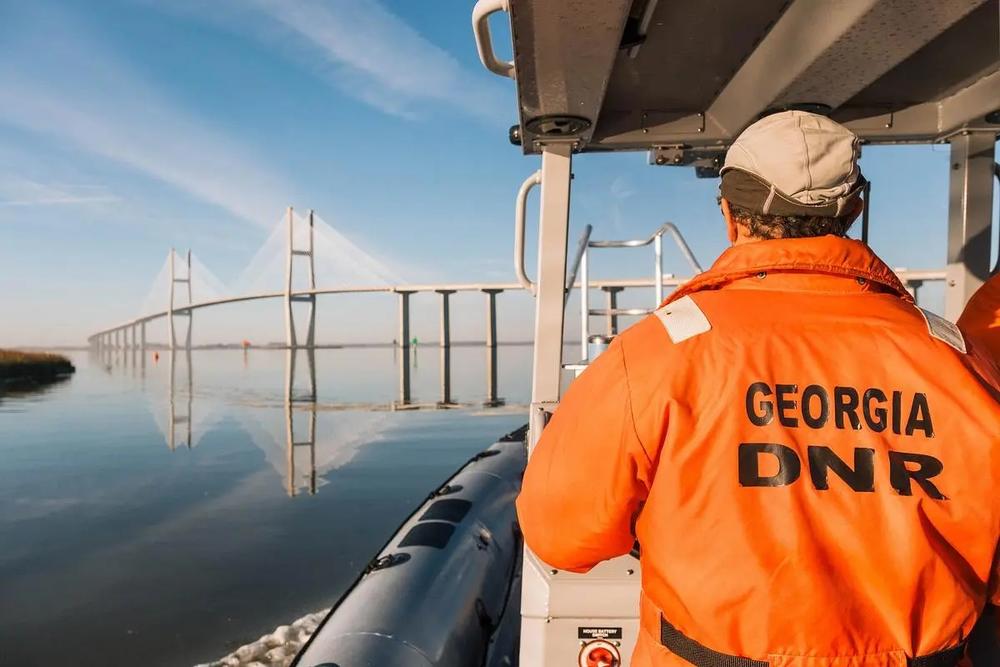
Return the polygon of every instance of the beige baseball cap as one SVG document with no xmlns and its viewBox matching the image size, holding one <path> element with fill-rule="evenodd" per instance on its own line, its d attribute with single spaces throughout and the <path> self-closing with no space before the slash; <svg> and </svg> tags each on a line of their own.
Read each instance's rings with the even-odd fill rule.
<svg viewBox="0 0 1000 667">
<path fill-rule="evenodd" d="M 824 116 L 796 110 L 771 114 L 751 125 L 739 135 L 729 149 L 722 169 L 721 194 L 732 203 L 746 209 L 772 215 L 804 215 L 826 217 L 838 217 L 855 206 L 866 183 L 859 169 L 860 145 L 858 137 L 844 126 Z"/>
</svg>

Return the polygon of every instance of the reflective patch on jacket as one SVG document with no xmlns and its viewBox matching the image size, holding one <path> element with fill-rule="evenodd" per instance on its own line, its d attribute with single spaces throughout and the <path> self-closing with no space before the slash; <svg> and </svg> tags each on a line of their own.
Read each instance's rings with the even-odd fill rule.
<svg viewBox="0 0 1000 667">
<path fill-rule="evenodd" d="M 711 330 L 711 324 L 703 312 L 691 296 L 685 296 L 662 307 L 654 312 L 665 328 L 673 343 L 677 344 Z"/>
<path fill-rule="evenodd" d="M 967 349 L 965 341 L 961 331 L 957 325 L 929 311 L 922 308 L 918 308 L 924 318 L 927 325 L 929 334 L 934 338 L 944 342 L 958 351 L 963 354 L 967 354 Z"/>
</svg>

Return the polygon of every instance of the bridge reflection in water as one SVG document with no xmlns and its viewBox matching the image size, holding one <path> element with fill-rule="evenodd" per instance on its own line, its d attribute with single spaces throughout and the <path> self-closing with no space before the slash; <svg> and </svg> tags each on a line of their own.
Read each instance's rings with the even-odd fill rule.
<svg viewBox="0 0 1000 667">
<path fill-rule="evenodd" d="M 460 401 L 453 396 L 452 371 L 453 344 L 438 346 L 438 400 L 413 400 L 413 371 L 418 367 L 420 354 L 432 353 L 431 346 L 390 346 L 399 390 L 392 400 L 360 402 L 323 401 L 317 379 L 316 348 L 273 350 L 149 350 L 103 347 L 90 352 L 107 372 L 134 376 L 155 402 L 153 412 L 168 450 L 193 449 L 223 417 L 234 417 L 281 475 L 287 496 L 314 495 L 323 484 L 322 473 L 347 463 L 366 444 L 377 438 L 388 427 L 387 413 L 407 411 L 466 409 L 496 409 L 502 407 L 527 412 L 527 404 L 509 404 L 499 394 L 498 345 L 493 334 L 486 345 L 457 346 L 462 351 L 485 355 L 485 381 L 475 401 Z M 216 395 L 214 382 L 199 390 L 194 358 L 231 358 L 242 353 L 244 369 L 249 366 L 251 355 L 283 356 L 284 388 L 265 391 L 264 401 L 255 394 L 248 400 L 244 398 L 230 402 Z M 146 385 L 149 364 L 161 369 L 154 374 L 165 383 L 165 395 Z M 319 415 L 336 412 L 338 417 L 317 436 Z M 351 347 L 319 351 L 325 354 L 352 354 Z M 368 349 L 369 354 L 390 353 L 388 348 Z M 281 429 L 274 419 L 280 410 Z M 468 369 L 467 361 L 459 366 Z"/>
</svg>

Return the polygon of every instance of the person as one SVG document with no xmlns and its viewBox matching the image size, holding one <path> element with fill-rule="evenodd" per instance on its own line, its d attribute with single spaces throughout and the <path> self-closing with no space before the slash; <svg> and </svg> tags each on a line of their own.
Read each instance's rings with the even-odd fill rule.
<svg viewBox="0 0 1000 667">
<path fill-rule="evenodd" d="M 959 327 L 971 338 L 975 339 L 996 362 L 1000 365 L 1000 273 L 996 273 L 985 282 L 976 292 L 970 300 L 958 321 Z"/>
<path fill-rule="evenodd" d="M 895 274 L 864 243 L 844 237 L 863 207 L 859 141 L 848 129 L 823 116 L 790 110 L 767 116 L 746 129 L 729 148 L 721 174 L 721 209 L 731 245 L 708 270 L 681 286 L 653 313 L 622 333 L 569 388 L 529 459 L 516 509 L 527 547 L 550 566 L 578 573 L 641 546 L 640 630 L 632 667 L 690 665 L 701 667 L 950 667 L 961 663 L 966 638 L 987 602 L 1000 603 L 993 581 L 1000 515 L 1000 380 L 969 350 L 957 326 L 917 307 Z"/>
</svg>

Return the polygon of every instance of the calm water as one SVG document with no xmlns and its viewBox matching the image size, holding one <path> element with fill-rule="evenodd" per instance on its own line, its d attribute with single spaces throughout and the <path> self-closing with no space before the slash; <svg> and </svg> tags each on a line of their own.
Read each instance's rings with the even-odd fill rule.
<svg viewBox="0 0 1000 667">
<path fill-rule="evenodd" d="M 411 362 L 410 401 L 427 409 L 403 409 L 398 354 L 391 349 L 318 350 L 312 362 L 317 382 L 313 403 L 309 356 L 299 352 L 291 379 L 286 351 L 198 351 L 147 357 L 99 358 L 84 353 L 73 356 L 79 371 L 71 380 L 36 394 L 0 397 L 0 665 L 189 665 L 223 656 L 227 651 L 305 613 L 330 605 L 423 497 L 474 453 L 525 422 L 531 348 L 500 347 L 495 397 L 488 383 L 487 354 L 483 348 L 452 349 L 450 399 L 462 405 L 456 409 L 428 409 L 442 400 L 439 349 L 420 348 Z M 483 408 L 490 397 L 506 399 L 506 406 Z M 289 460 L 289 429 L 296 445 Z"/>
</svg>

